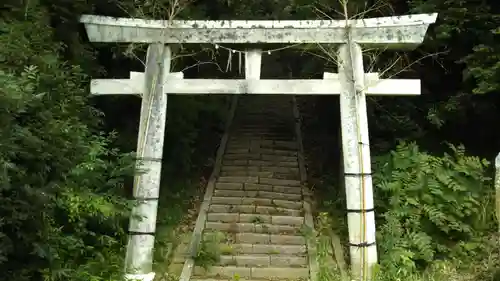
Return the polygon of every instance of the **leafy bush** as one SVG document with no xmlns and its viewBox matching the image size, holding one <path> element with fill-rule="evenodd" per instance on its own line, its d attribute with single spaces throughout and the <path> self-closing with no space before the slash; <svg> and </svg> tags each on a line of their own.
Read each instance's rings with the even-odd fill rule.
<svg viewBox="0 0 500 281">
<path fill-rule="evenodd" d="M 398 276 L 410 275 L 420 267 L 425 267 L 437 260 L 472 257 L 481 253 L 481 238 L 492 226 L 492 186 L 491 179 L 485 175 L 488 162 L 475 157 L 466 156 L 464 147 L 450 145 L 453 154 L 445 154 L 441 158 L 419 151 L 417 144 L 403 142 L 398 145 L 396 149 L 388 154 L 375 159 L 375 172 L 374 181 L 376 188 L 376 205 L 378 214 L 379 244 L 381 255 L 381 265 L 387 272 L 398 272 Z"/>
<path fill-rule="evenodd" d="M 107 280 L 120 274 L 123 254 L 124 232 L 123 223 L 128 216 L 128 204 L 121 195 L 123 178 L 132 173 L 133 163 L 130 156 L 109 148 L 110 136 L 94 134 L 91 129 L 98 121 L 99 112 L 89 106 L 86 99 L 88 80 L 79 68 L 64 62 L 59 55 L 62 45 L 52 41 L 52 30 L 49 25 L 47 12 L 41 6 L 27 12 L 24 19 L 6 18 L 0 21 L 0 213 L 0 276 L 0 280 Z"/>
</svg>

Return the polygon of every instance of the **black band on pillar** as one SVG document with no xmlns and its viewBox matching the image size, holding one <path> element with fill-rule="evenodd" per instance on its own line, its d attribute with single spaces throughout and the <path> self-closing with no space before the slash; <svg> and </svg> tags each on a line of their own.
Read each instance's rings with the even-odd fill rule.
<svg viewBox="0 0 500 281">
<path fill-rule="evenodd" d="M 129 229 L 128 234 L 131 235 L 150 235 L 154 236 L 155 234 L 155 232 L 146 232 L 134 231 L 130 231 Z"/>
<path fill-rule="evenodd" d="M 366 247 L 370 247 L 371 246 L 376 245 L 376 242 L 366 243 L 368 242 L 364 242 L 362 243 L 357 244 L 351 243 L 347 243 L 349 246 L 362 248 Z"/>
<path fill-rule="evenodd" d="M 132 199 L 140 201 L 157 201 L 160 199 L 158 198 L 142 197 L 135 197 Z"/>
<path fill-rule="evenodd" d="M 375 211 L 374 208 L 369 208 L 371 209 L 347 209 L 345 210 L 349 213 L 366 213 Z"/>
<path fill-rule="evenodd" d="M 136 160 L 143 161 L 159 162 L 163 161 L 162 160 L 162 158 L 146 157 L 137 157 Z"/>
<path fill-rule="evenodd" d="M 370 176 L 373 174 L 371 173 L 344 173 L 345 176 L 355 177 Z"/>
</svg>

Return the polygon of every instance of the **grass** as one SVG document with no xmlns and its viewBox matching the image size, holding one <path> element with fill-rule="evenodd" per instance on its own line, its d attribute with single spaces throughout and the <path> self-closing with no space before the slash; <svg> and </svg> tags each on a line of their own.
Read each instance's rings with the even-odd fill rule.
<svg viewBox="0 0 500 281">
<path fill-rule="evenodd" d="M 198 249 L 197 254 L 194 258 L 195 265 L 205 268 L 203 269 L 208 269 L 209 267 L 214 265 L 220 261 L 220 257 L 222 254 L 221 248 L 220 246 L 222 241 L 226 240 L 226 236 L 221 232 L 210 232 L 208 233 L 204 233 L 203 238 Z"/>
<path fill-rule="evenodd" d="M 195 183 L 187 181 L 168 184 L 163 184 L 162 191 L 164 191 L 160 196 L 160 200 L 157 218 L 157 227 L 155 243 L 154 262 L 154 269 L 159 275 L 163 275 L 168 272 L 168 267 L 172 258 L 174 250 L 181 240 L 181 236 L 188 231 L 189 220 L 196 219 L 196 212 L 189 213 L 190 208 L 192 209 L 195 203 L 194 198 L 200 197 L 201 190 L 199 188 L 199 183 Z"/>
<path fill-rule="evenodd" d="M 256 216 L 252 218 L 251 221 L 252 223 L 257 224 L 263 224 L 264 222 L 263 218 L 259 216 Z"/>
<path fill-rule="evenodd" d="M 333 175 L 317 181 L 315 193 L 318 205 L 316 209 L 317 217 L 315 222 L 317 233 L 315 237 L 318 266 L 318 281 L 351 281 L 347 263 L 348 259 L 347 237 L 348 237 L 346 216 L 344 211 L 345 207 L 342 191 L 335 190 L 334 186 L 339 186 L 338 181 Z M 383 244 L 385 240 L 378 240 L 379 251 L 379 260 L 380 264 L 375 267 L 373 281 L 474 281 L 478 280 L 485 281 L 500 281 L 500 270 L 496 269 L 500 263 L 500 243 L 497 236 L 489 239 L 476 236 L 478 243 L 484 243 L 486 250 L 475 250 L 471 252 L 472 257 L 452 257 L 445 260 L 435 261 L 425 268 L 411 272 L 400 266 L 391 268 L 387 266 L 391 261 L 391 253 L 386 253 L 382 250 L 387 247 Z M 376 225 L 379 229 L 383 225 Z"/>
</svg>

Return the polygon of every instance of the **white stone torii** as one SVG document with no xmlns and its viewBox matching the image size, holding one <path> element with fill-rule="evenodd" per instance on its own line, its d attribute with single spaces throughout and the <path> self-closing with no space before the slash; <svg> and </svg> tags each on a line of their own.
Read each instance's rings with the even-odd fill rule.
<svg viewBox="0 0 500 281">
<path fill-rule="evenodd" d="M 324 79 L 295 79 L 291 80 L 273 79 L 248 80 L 242 79 L 183 79 L 183 74 L 179 72 L 177 73 L 172 73 L 168 76 L 167 83 L 164 87 L 164 94 L 188 95 L 211 94 L 256 94 L 261 95 L 280 94 L 303 95 L 339 95 L 341 91 L 341 87 L 338 74 L 330 73 L 324 73 Z M 394 95 L 420 95 L 420 79 L 379 79 L 379 73 L 369 73 L 365 76 L 366 86 L 366 94 L 371 95 L 391 96 Z M 96 95 L 135 94 L 140 93 L 141 88 L 144 84 L 144 73 L 138 72 L 130 72 L 130 79 L 93 79 L 91 83 L 91 94 Z M 400 90 L 405 88 L 405 92 Z"/>
<path fill-rule="evenodd" d="M 141 119 L 139 131 L 138 155 L 143 158 L 147 172 L 136 177 L 138 183 L 134 187 L 134 196 L 138 202 L 132 213 L 142 216 L 142 221 L 131 217 L 129 229 L 130 234 L 125 268 L 128 279 L 153 280 L 152 256 L 158 199 L 162 152 L 166 113 L 167 94 L 243 94 L 340 95 L 342 136 L 348 216 L 350 252 L 352 272 L 355 278 L 370 278 L 373 265 L 377 263 L 370 156 L 365 95 L 420 95 L 420 83 L 419 79 L 379 79 L 377 73 L 364 73 L 360 45 L 386 49 L 413 49 L 422 43 L 429 25 L 435 22 L 438 14 L 422 14 L 406 16 L 375 18 L 361 20 L 263 21 L 168 21 L 116 18 L 88 15 L 81 16 L 81 22 L 85 24 L 90 42 L 122 42 L 149 43 L 145 73 L 131 72 L 130 79 L 96 79 L 92 81 L 91 92 L 95 95 L 122 94 L 140 94 L 142 98 Z M 170 73 L 171 52 L 167 44 L 176 43 L 319 43 L 342 44 L 339 50 L 339 74 L 325 73 L 323 80 L 282 80 L 260 79 L 261 52 L 257 49 L 246 53 L 246 80 L 212 79 L 183 79 L 182 73 Z M 189 280 L 193 264 L 186 261 L 181 280 Z"/>
</svg>

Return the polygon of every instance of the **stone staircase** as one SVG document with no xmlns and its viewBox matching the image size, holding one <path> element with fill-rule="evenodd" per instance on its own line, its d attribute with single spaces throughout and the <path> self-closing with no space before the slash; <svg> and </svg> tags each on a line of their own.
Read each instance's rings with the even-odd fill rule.
<svg viewBox="0 0 500 281">
<path fill-rule="evenodd" d="M 292 97 L 268 97 L 249 96 L 240 98 L 238 103 L 221 163 L 219 176 L 215 179 L 213 192 L 204 198 L 210 200 L 204 221 L 203 242 L 208 237 L 218 236 L 216 244 L 220 254 L 217 261 L 208 267 L 194 266 L 190 280 L 310 280 L 310 254 L 307 235 L 313 227 L 309 203 L 311 199 L 309 190 L 301 183 L 306 179 L 300 178 L 303 167 L 300 141 L 297 141 L 296 122 L 294 115 Z M 186 253 L 186 249 L 177 249 L 181 253 Z"/>
</svg>

